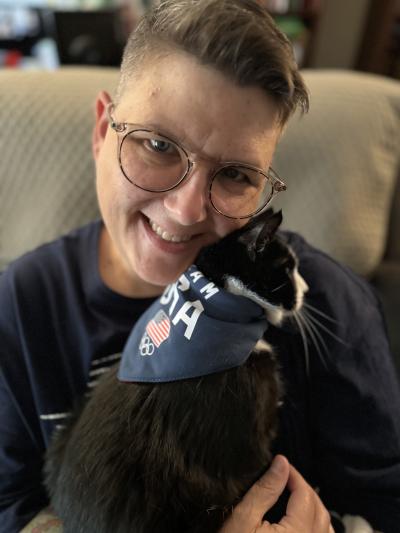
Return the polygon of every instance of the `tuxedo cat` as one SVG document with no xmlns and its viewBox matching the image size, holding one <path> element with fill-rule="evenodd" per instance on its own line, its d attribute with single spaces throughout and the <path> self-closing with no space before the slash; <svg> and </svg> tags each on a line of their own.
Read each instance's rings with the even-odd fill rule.
<svg viewBox="0 0 400 533">
<path fill-rule="evenodd" d="M 45 481 L 55 513 L 63 520 L 65 533 L 146 533 L 217 532 L 233 507 L 253 483 L 267 468 L 271 460 L 270 448 L 276 433 L 277 408 L 283 393 L 279 378 L 279 369 L 272 348 L 264 341 L 259 341 L 244 364 L 228 370 L 196 378 L 164 383 L 123 383 L 117 379 L 117 366 L 110 370 L 96 388 L 83 411 L 72 417 L 68 425 L 57 433 L 47 453 L 45 469 Z M 250 298 L 265 310 L 266 319 L 276 325 L 301 307 L 306 285 L 297 270 L 297 258 L 281 237 L 274 235 L 282 220 L 281 214 L 268 210 L 219 242 L 204 249 L 196 260 L 196 266 L 214 283 L 230 292 Z"/>
</svg>

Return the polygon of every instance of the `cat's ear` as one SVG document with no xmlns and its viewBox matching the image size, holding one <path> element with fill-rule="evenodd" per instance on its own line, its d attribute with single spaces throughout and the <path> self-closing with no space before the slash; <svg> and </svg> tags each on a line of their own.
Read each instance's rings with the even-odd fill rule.
<svg viewBox="0 0 400 533">
<path fill-rule="evenodd" d="M 255 244 L 255 250 L 260 253 L 264 250 L 267 245 L 273 238 L 281 223 L 283 218 L 282 213 L 282 209 L 275 213 L 271 210 L 270 216 L 265 220 L 264 224 L 258 234 Z"/>
<path fill-rule="evenodd" d="M 261 226 L 260 224 L 255 224 L 251 220 L 247 225 L 242 228 L 242 232 L 238 239 L 238 241 L 246 246 L 248 254 L 250 260 L 254 262 L 256 258 L 256 243 L 258 236 L 260 232 Z"/>
<path fill-rule="evenodd" d="M 282 221 L 282 212 L 281 210 L 276 213 L 270 208 L 248 223 L 243 229 L 244 230 L 238 241 L 246 245 L 251 260 L 255 261 L 257 251 L 258 253 L 262 252 L 265 248 L 265 247 L 272 239 Z"/>
</svg>

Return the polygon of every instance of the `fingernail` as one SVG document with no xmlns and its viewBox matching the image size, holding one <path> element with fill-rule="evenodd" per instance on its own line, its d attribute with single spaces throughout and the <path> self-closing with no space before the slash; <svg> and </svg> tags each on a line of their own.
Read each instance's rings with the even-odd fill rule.
<svg viewBox="0 0 400 533">
<path fill-rule="evenodd" d="M 271 467 L 271 471 L 277 474 L 281 474 L 284 472 L 285 468 L 286 467 L 285 462 L 282 456 L 276 456 L 273 461 Z"/>
</svg>

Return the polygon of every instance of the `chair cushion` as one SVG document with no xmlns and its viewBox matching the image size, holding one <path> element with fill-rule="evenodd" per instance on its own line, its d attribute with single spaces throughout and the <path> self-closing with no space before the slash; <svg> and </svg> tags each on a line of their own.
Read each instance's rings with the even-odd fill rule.
<svg viewBox="0 0 400 533">
<path fill-rule="evenodd" d="M 274 159 L 274 167 L 288 185 L 288 190 L 280 195 L 273 204 L 283 208 L 285 226 L 302 234 L 312 243 L 351 267 L 357 272 L 367 276 L 371 275 L 381 261 L 385 248 L 392 195 L 399 166 L 400 112 L 400 83 L 386 78 L 347 71 L 321 70 L 304 70 L 303 74 L 311 95 L 311 106 L 309 114 L 301 118 L 294 117 L 288 126 Z"/>
<path fill-rule="evenodd" d="M 11 260 L 26 251 L 98 216 L 98 212 L 95 192 L 94 169 L 91 153 L 91 130 L 94 124 L 94 99 L 100 88 L 112 91 L 118 80 L 117 69 L 93 68 L 63 68 L 55 72 L 0 70 L 0 142 L 1 158 L 0 173 L 1 195 L 0 224 L 0 270 Z"/>
</svg>

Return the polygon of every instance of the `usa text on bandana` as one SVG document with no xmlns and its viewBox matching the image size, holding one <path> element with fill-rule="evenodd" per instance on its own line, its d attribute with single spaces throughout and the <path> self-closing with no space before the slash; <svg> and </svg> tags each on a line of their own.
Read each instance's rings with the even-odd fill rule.
<svg viewBox="0 0 400 533">
<path fill-rule="evenodd" d="M 244 297 L 231 294 L 210 282 L 193 264 L 176 282 L 168 286 L 160 298 L 154 302 L 135 325 L 130 335 L 123 351 L 118 377 L 122 382 L 165 382 L 196 377 L 229 369 L 243 364 L 266 329 L 267 324 L 263 310 L 260 306 Z"/>
</svg>

